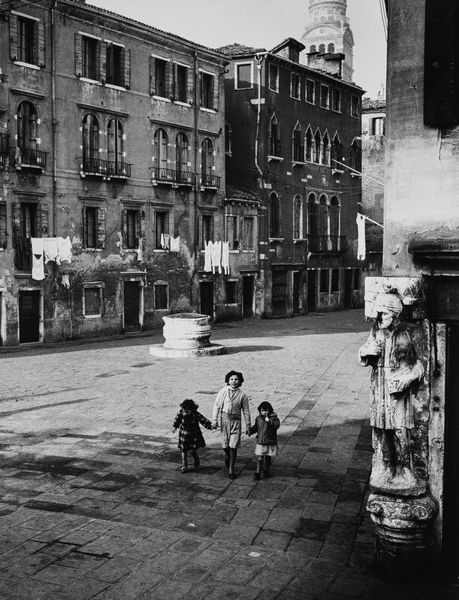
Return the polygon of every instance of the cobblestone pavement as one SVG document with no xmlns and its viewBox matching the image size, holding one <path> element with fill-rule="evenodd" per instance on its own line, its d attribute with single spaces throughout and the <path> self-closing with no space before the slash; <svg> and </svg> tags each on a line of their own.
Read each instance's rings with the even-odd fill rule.
<svg viewBox="0 0 459 600">
<path fill-rule="evenodd" d="M 4 383 L 0 399 L 0 600 L 297 600 L 458 599 L 459 592 L 430 584 L 392 584 L 379 579 L 373 567 L 373 528 L 364 508 L 371 457 L 371 434 L 367 419 L 368 372 L 357 365 L 356 351 L 370 329 L 360 310 L 335 313 L 310 315 L 281 320 L 247 321 L 213 326 L 213 339 L 226 345 L 227 355 L 192 359 L 166 359 L 149 356 L 149 345 L 162 341 L 159 335 L 30 349 L 0 354 L 0 375 Z M 187 397 L 195 398 L 204 414 L 210 417 L 214 396 L 229 369 L 243 370 L 253 415 L 260 400 L 268 399 L 280 415 L 279 451 L 271 478 L 253 481 L 255 439 L 245 438 L 238 456 L 236 480 L 227 479 L 217 433 L 204 431 L 208 447 L 201 451 L 201 467 L 182 475 L 176 437 L 169 432 L 180 401 Z"/>
</svg>

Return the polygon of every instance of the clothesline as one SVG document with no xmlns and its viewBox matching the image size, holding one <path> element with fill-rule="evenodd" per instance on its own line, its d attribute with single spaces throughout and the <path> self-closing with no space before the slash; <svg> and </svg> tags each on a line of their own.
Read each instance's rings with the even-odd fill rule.
<svg viewBox="0 0 459 600">
<path fill-rule="evenodd" d="M 375 221 L 367 216 L 360 213 L 357 213 L 357 215 L 378 226 L 384 229 L 384 225 L 380 224 L 380 223 Z"/>
<path fill-rule="evenodd" d="M 373 178 L 360 171 L 357 170 L 343 163 L 336 160 L 337 159 L 332 159 L 333 162 L 339 165 L 344 167 L 360 176 L 372 181 L 383 187 L 385 186 L 384 182 Z"/>
</svg>

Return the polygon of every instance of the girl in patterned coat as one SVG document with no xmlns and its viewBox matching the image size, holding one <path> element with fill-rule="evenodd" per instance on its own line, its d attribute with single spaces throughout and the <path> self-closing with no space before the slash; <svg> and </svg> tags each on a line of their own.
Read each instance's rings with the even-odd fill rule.
<svg viewBox="0 0 459 600">
<path fill-rule="evenodd" d="M 178 427 L 179 431 L 178 447 L 182 452 L 182 463 L 181 472 L 185 474 L 188 470 L 188 452 L 190 451 L 194 460 L 194 467 L 197 468 L 200 462 L 197 450 L 206 445 L 200 428 L 201 423 L 207 430 L 212 428 L 212 423 L 198 411 L 198 405 L 191 399 L 185 399 L 180 405 L 181 409 L 174 419 L 172 433 L 175 433 Z"/>
</svg>

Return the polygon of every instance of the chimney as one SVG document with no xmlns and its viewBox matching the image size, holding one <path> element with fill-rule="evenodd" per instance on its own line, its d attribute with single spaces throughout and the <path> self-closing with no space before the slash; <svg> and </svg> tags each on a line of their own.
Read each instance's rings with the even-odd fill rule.
<svg viewBox="0 0 459 600">
<path fill-rule="evenodd" d="M 325 72 L 341 79 L 342 77 L 342 64 L 345 58 L 345 55 L 341 53 L 327 53 L 311 52 L 307 54 L 307 63 L 310 68 Z"/>
</svg>

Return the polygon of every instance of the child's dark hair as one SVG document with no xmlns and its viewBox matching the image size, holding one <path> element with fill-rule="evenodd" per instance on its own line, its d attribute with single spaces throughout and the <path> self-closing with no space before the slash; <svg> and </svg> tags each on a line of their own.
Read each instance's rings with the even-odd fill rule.
<svg viewBox="0 0 459 600">
<path fill-rule="evenodd" d="M 269 402 L 265 401 L 263 401 L 258 407 L 258 411 L 260 414 L 262 410 L 267 410 L 269 414 L 274 412 L 274 410 L 272 406 Z"/>
<path fill-rule="evenodd" d="M 238 377 L 239 381 L 239 385 L 243 385 L 242 384 L 244 380 L 242 373 L 234 370 L 232 370 L 226 374 L 225 377 L 225 383 L 229 384 L 229 379 L 234 375 Z"/>
<path fill-rule="evenodd" d="M 180 405 L 181 408 L 185 410 L 194 411 L 196 411 L 198 409 L 198 405 L 191 399 L 185 399 Z"/>
</svg>

